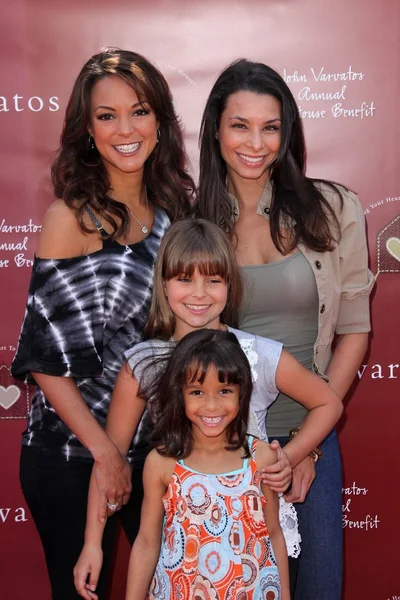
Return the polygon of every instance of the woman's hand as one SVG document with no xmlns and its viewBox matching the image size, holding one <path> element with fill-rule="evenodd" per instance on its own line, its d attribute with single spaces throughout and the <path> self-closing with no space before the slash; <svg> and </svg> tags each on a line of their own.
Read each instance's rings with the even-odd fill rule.
<svg viewBox="0 0 400 600">
<path fill-rule="evenodd" d="M 114 453 L 108 454 L 100 459 L 95 460 L 93 469 L 99 494 L 99 520 L 104 523 L 107 516 L 110 516 L 120 509 L 128 502 L 131 491 L 131 470 L 128 461 L 116 448 Z M 109 505 L 114 506 L 111 510 Z"/>
<path fill-rule="evenodd" d="M 75 566 L 73 571 L 75 587 L 79 595 L 88 600 L 97 600 L 98 596 L 95 592 L 98 582 L 103 560 L 103 553 L 100 545 L 88 545 L 86 543 Z"/>
<path fill-rule="evenodd" d="M 284 495 L 285 501 L 294 503 L 299 502 L 304 502 L 312 483 L 316 476 L 315 462 L 313 457 L 308 456 L 293 469 L 291 490 Z"/>
<path fill-rule="evenodd" d="M 277 455 L 277 461 L 271 465 L 262 468 L 260 473 L 263 484 L 268 485 L 271 490 L 277 492 L 284 492 L 290 484 L 292 477 L 292 469 L 287 456 L 277 440 L 273 440 L 270 444 L 271 449 L 276 451 Z"/>
</svg>

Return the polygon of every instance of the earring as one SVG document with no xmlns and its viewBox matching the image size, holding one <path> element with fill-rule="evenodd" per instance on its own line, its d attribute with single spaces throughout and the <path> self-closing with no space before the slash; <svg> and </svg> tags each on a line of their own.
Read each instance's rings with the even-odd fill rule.
<svg viewBox="0 0 400 600">
<path fill-rule="evenodd" d="M 157 139 L 156 144 L 158 144 L 161 136 L 160 132 L 160 128 L 157 128 Z"/>
<path fill-rule="evenodd" d="M 89 134 L 88 143 L 89 143 L 89 147 L 93 150 L 95 149 L 94 141 L 93 137 Z"/>
</svg>

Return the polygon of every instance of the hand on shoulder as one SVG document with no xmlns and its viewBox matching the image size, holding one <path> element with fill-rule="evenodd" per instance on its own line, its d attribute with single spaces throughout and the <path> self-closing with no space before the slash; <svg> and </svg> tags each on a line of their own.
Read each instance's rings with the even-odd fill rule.
<svg viewBox="0 0 400 600">
<path fill-rule="evenodd" d="M 87 253 L 89 245 L 89 239 L 90 235 L 85 234 L 80 228 L 74 210 L 68 207 L 62 199 L 57 199 L 51 204 L 44 217 L 41 233 L 36 251 L 36 256 L 40 258 L 50 258 L 57 259 L 70 258 L 83 255 Z"/>
</svg>

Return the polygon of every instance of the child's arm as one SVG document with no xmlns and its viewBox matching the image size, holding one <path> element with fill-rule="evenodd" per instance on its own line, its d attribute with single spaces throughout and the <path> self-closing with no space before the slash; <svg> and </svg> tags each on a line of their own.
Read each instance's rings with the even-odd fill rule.
<svg viewBox="0 0 400 600">
<path fill-rule="evenodd" d="M 158 454 L 157 450 L 153 449 L 148 456 L 146 460 L 143 474 L 144 496 L 142 507 L 139 532 L 132 549 L 129 564 L 126 600 L 145 600 L 149 589 L 156 566 L 160 551 L 164 513 L 162 498 L 165 493 L 174 468 L 175 460 L 163 457 Z"/>
<path fill-rule="evenodd" d="M 120 474 L 125 483 L 124 491 L 118 493 L 113 483 L 108 487 L 104 487 L 100 493 L 98 483 L 96 486 L 96 468 L 93 467 L 89 488 L 87 515 L 84 546 L 74 570 L 74 579 L 76 588 L 79 594 L 88 600 L 98 597 L 89 591 L 86 583 L 87 577 L 90 573 L 89 586 L 93 592 L 96 588 L 102 564 L 102 551 L 101 546 L 107 511 L 107 503 L 118 503 L 118 509 L 128 501 L 131 484 L 131 471 L 127 462 L 125 472 Z M 133 377 L 129 364 L 125 363 L 122 367 L 117 378 L 110 405 L 107 420 L 106 431 L 122 455 L 126 455 L 132 439 L 145 407 L 145 402 L 137 396 L 138 388 L 138 381 Z"/>
<path fill-rule="evenodd" d="M 267 485 L 262 484 L 261 489 L 266 499 L 266 503 L 264 507 L 264 515 L 268 530 L 279 573 L 281 585 L 281 596 L 282 600 L 290 600 L 289 572 L 287 551 L 284 537 L 281 528 L 279 520 L 279 499 L 277 493 L 272 491 Z M 256 463 L 259 470 L 264 467 L 273 464 L 276 460 L 276 453 L 271 449 L 267 443 L 258 440 L 256 448 Z"/>
<path fill-rule="evenodd" d="M 106 427 L 106 432 L 121 454 L 126 457 L 129 448 L 138 425 L 145 409 L 146 404 L 144 400 L 138 397 L 139 383 L 132 373 L 132 369 L 127 361 L 122 366 L 116 380 L 107 416 Z M 105 520 L 107 513 L 107 503 L 114 504 L 118 503 L 118 509 L 129 500 L 131 485 L 131 472 L 129 467 L 123 475 L 127 480 L 127 485 L 129 493 L 119 494 L 112 481 L 109 486 L 105 488 L 99 499 L 99 520 Z M 97 476 L 96 466 L 93 473 Z"/>
<path fill-rule="evenodd" d="M 343 405 L 336 393 L 323 379 L 305 368 L 287 352 L 283 350 L 276 374 L 276 386 L 283 393 L 297 401 L 309 411 L 301 426 L 299 433 L 285 446 L 284 451 L 293 469 L 317 446 L 321 443 L 338 421 L 343 411 Z"/>
</svg>

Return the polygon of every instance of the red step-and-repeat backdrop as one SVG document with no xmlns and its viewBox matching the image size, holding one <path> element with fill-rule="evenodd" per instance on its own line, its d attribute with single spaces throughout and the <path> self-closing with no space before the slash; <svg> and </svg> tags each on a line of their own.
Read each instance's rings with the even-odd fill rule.
<svg viewBox="0 0 400 600">
<path fill-rule="evenodd" d="M 19 488 L 18 471 L 20 439 L 30 402 L 30 390 L 11 378 L 9 369 L 18 338 L 33 257 L 44 212 L 52 200 L 48 169 L 59 139 L 66 104 L 74 79 L 86 59 L 104 46 L 111 45 L 138 51 L 153 61 L 167 77 L 185 129 L 185 137 L 193 171 L 197 175 L 199 123 L 206 97 L 218 73 L 235 58 L 245 57 L 267 63 L 282 73 L 298 101 L 308 141 L 309 161 L 308 174 L 342 182 L 360 195 L 366 217 L 372 271 L 380 271 L 373 297 L 373 332 L 370 349 L 362 364 L 339 429 L 344 461 L 343 524 L 345 535 L 345 578 L 344 599 L 391 600 L 400 598 L 400 579 L 398 565 L 398 474 L 400 406 L 399 300 L 400 296 L 400 139 L 398 106 L 400 95 L 400 3 L 396 0 L 192 0 L 113 0 L 67 0 L 15 0 L 2 4 L 0 31 L 0 173 L 1 187 L 0 224 L 0 442 L 1 469 L 0 502 L 0 597 L 9 600 L 42 600 L 50 597 L 43 554 L 35 528 Z M 117 552 L 112 599 L 122 600 L 127 561 L 127 543 L 122 539 Z"/>
</svg>

